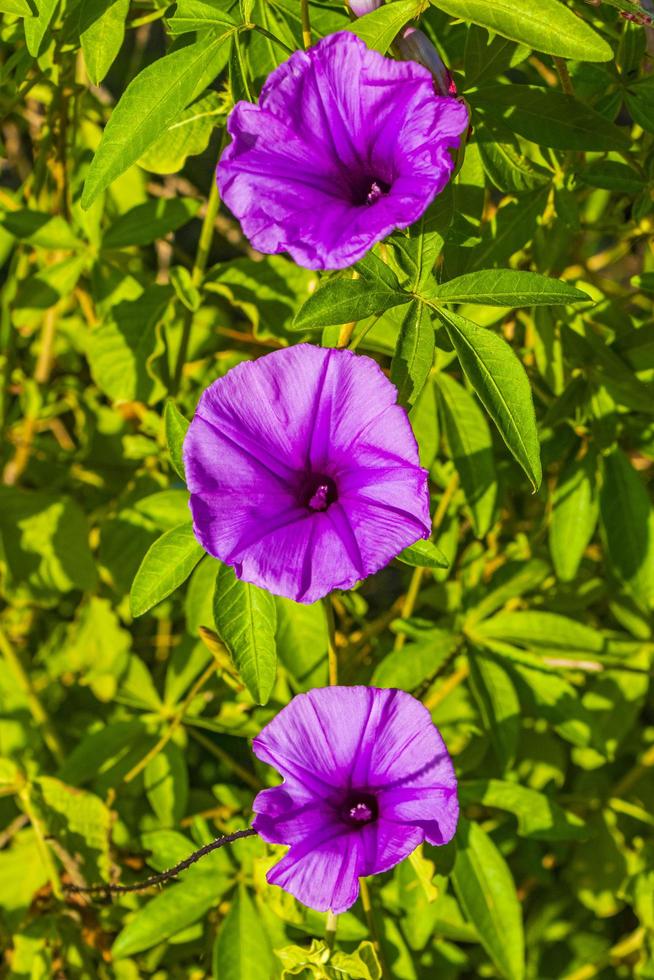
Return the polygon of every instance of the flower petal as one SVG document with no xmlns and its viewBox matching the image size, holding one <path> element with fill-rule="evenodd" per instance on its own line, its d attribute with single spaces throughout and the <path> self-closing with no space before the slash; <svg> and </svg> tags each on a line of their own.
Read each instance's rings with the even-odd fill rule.
<svg viewBox="0 0 654 980">
<path fill-rule="evenodd" d="M 366 876 L 386 872 L 403 860 L 423 842 L 425 834 L 419 826 L 412 827 L 401 823 L 395 823 L 382 818 L 360 829 L 362 856 L 359 867 L 359 875 Z"/>
<path fill-rule="evenodd" d="M 432 786 L 418 787 L 407 786 L 382 792 L 380 799 L 380 806 L 385 821 L 392 821 L 398 824 L 400 832 L 407 833 L 407 827 L 421 828 L 428 841 L 435 845 L 441 845 L 449 842 L 455 834 L 459 813 L 459 805 L 455 787 Z"/>
<path fill-rule="evenodd" d="M 359 890 L 359 868 L 362 862 L 361 839 L 357 833 L 336 834 L 319 842 L 309 841 L 293 845 L 287 853 L 267 874 L 267 882 L 278 885 L 289 892 L 305 905 L 317 911 L 324 912 L 330 909 L 336 914 L 344 912 L 356 901 Z"/>
<path fill-rule="evenodd" d="M 270 843 L 293 844 L 308 839 L 316 840 L 328 830 L 335 832 L 340 829 L 336 819 L 336 811 L 304 785 L 294 782 L 292 786 L 284 785 L 264 790 L 258 794 L 253 803 L 253 809 L 256 815 L 252 826 L 262 838 Z"/>
</svg>

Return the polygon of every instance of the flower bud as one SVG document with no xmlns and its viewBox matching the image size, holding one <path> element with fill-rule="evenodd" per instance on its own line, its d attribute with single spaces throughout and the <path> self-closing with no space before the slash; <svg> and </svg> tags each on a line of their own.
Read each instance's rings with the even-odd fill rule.
<svg viewBox="0 0 654 980">
<path fill-rule="evenodd" d="M 382 5 L 383 0 L 348 0 L 349 6 L 355 16 L 360 17 L 377 9 Z"/>
<path fill-rule="evenodd" d="M 457 91 L 452 77 L 429 38 L 419 29 L 409 26 L 403 29 L 396 39 L 395 46 L 402 59 L 415 61 L 428 69 L 434 77 L 438 93 L 444 96 L 456 96 Z"/>
</svg>

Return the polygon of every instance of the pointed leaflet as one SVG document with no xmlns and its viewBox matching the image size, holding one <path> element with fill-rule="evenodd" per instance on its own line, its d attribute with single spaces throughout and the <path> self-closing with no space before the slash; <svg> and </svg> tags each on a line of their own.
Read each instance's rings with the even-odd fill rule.
<svg viewBox="0 0 654 980">
<path fill-rule="evenodd" d="M 136 617 L 142 615 L 169 595 L 185 581 L 203 556 L 204 552 L 194 535 L 190 520 L 166 532 L 154 542 L 146 554 L 136 574 L 130 593 L 130 602 L 132 614 Z"/>
<path fill-rule="evenodd" d="M 598 521 L 598 500 L 596 486 L 596 454 L 587 454 L 582 460 L 574 461 L 563 467 L 552 495 L 552 507 L 549 534 L 549 549 L 557 576 L 562 581 L 571 581 L 575 578 L 584 553 L 593 536 Z"/>
<path fill-rule="evenodd" d="M 223 564 L 217 573 L 214 596 L 214 616 L 216 627 L 253 699 L 261 705 L 268 701 L 275 679 L 277 658 L 275 636 L 277 617 L 277 609 L 274 596 L 262 589 L 237 579 L 232 568 Z"/>
<path fill-rule="evenodd" d="M 510 346 L 499 336 L 450 311 L 438 310 L 439 315 L 444 322 L 465 374 L 492 418 L 507 445 L 530 479 L 536 490 L 540 484 L 542 475 L 540 459 L 540 447 L 530 385 L 524 368 Z"/>
<path fill-rule="evenodd" d="M 359 18 L 347 27 L 350 32 L 355 34 L 363 40 L 369 48 L 385 54 L 402 27 L 417 16 L 421 9 L 421 0 L 397 0 L 391 4 L 383 6 Z"/>
<path fill-rule="evenodd" d="M 508 269 L 475 271 L 458 277 L 431 289 L 428 297 L 439 303 L 467 303 L 516 308 L 514 307 L 545 305 L 558 305 L 591 300 L 588 295 L 565 282 L 533 272 Z"/>
<path fill-rule="evenodd" d="M 503 857 L 490 836 L 478 825 L 461 818 L 457 833 L 457 856 L 452 877 L 455 891 L 466 917 L 476 928 L 480 941 L 502 977 L 506 980 L 521 980 L 524 976 L 524 939 L 521 909 L 512 875 Z"/>
<path fill-rule="evenodd" d="M 145 68 L 128 86 L 114 110 L 105 129 L 102 140 L 89 168 L 82 197 L 82 205 L 86 210 L 104 189 L 140 158 L 182 110 L 198 96 L 221 70 L 228 54 L 227 41 L 235 29 L 230 29 L 219 35 L 207 34 L 188 46 L 179 48 Z"/>
<path fill-rule="evenodd" d="M 488 531 L 493 517 L 497 492 L 497 485 L 491 435 L 485 418 L 474 398 L 460 385 L 447 375 L 439 374 L 436 379 L 436 387 L 442 422 L 450 453 L 460 478 L 467 505 L 470 511 L 476 536 L 482 539 Z"/>
<path fill-rule="evenodd" d="M 450 15 L 486 28 L 493 32 L 542 52 L 564 58 L 587 61 L 609 61 L 614 56 L 610 45 L 584 21 L 558 0 L 540 0 L 536 3 L 511 0 L 430 0 L 433 4 Z"/>
<path fill-rule="evenodd" d="M 337 278 L 329 280 L 314 293 L 309 298 L 301 307 L 293 320 L 292 327 L 293 331 L 306 331 L 363 319 L 372 315 L 411 301 L 412 297 L 408 294 L 387 287 L 381 283 L 375 283 L 365 279 L 350 279 Z"/>
<path fill-rule="evenodd" d="M 408 409 L 415 403 L 426 381 L 433 364 L 434 348 L 434 333 L 430 312 L 426 305 L 415 299 L 409 306 L 403 319 L 391 365 L 390 379 L 398 390 L 398 402 Z"/>
<path fill-rule="evenodd" d="M 173 401 L 169 399 L 166 403 L 164 414 L 164 421 L 167 446 L 172 465 L 181 479 L 185 481 L 185 474 L 182 450 L 184 439 L 190 423 L 177 408 Z"/>
<path fill-rule="evenodd" d="M 605 458 L 602 489 L 600 495 L 600 513 L 609 565 L 616 578 L 622 582 L 635 600 L 645 608 L 651 605 L 654 595 L 654 509 L 646 487 L 627 457 L 619 448 Z"/>
</svg>

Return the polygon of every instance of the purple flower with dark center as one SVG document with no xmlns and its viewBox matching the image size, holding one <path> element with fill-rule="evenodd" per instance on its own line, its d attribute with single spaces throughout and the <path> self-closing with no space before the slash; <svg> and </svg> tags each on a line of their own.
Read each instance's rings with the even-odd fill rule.
<svg viewBox="0 0 654 980">
<path fill-rule="evenodd" d="M 402 549 L 431 533 L 427 471 L 419 466 L 417 445 L 405 410 L 396 404 L 397 391 L 373 359 L 345 350 L 325 349 L 303 343 L 237 366 L 203 392 L 184 442 L 184 461 L 196 536 L 206 551 L 233 567 L 239 578 L 296 601 L 311 603 L 336 588 L 345 589 L 388 564 Z"/>
<path fill-rule="evenodd" d="M 358 878 L 387 871 L 410 854 L 424 840 L 436 845 L 448 843 L 455 833 L 459 811 L 456 776 L 446 747 L 425 706 L 404 691 L 356 686 L 318 689 L 297 696 L 254 738 L 253 749 L 259 759 L 273 766 L 284 778 L 283 784 L 260 792 L 254 800 L 254 829 L 269 843 L 291 845 L 285 856 L 267 874 L 268 883 L 279 885 L 311 909 L 341 913 L 355 902 L 359 889 Z"/>
<path fill-rule="evenodd" d="M 253 246 L 266 254 L 288 251 L 298 264 L 313 269 L 339 269 L 355 263 L 374 245 L 396 229 L 405 228 L 417 220 L 446 185 L 454 168 L 450 150 L 457 150 L 468 123 L 467 109 L 455 99 L 436 95 L 432 75 L 422 65 L 385 58 L 347 31 L 326 37 L 306 52 L 298 51 L 270 75 L 262 90 L 258 105 L 239 101 L 230 114 L 227 127 L 232 139 L 222 156 L 216 173 L 222 196 Z"/>
</svg>

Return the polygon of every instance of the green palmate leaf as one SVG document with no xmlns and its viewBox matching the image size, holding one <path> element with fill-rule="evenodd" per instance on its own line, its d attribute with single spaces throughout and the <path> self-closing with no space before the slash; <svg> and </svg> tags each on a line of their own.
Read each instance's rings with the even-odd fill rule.
<svg viewBox="0 0 654 980">
<path fill-rule="evenodd" d="M 125 22 L 129 8 L 129 0 L 82 0 L 79 10 L 79 28 L 81 45 L 87 72 L 92 83 L 98 86 L 104 78 L 115 59 L 123 43 L 125 32 Z"/>
<path fill-rule="evenodd" d="M 521 980 L 524 976 L 524 940 L 521 909 L 512 875 L 504 859 L 493 841 L 478 824 L 461 819 L 457 831 L 457 854 L 452 878 L 457 896 L 466 916 L 476 929 L 482 944 L 504 980 Z"/>
<path fill-rule="evenodd" d="M 495 779 L 463 781 L 459 785 L 459 794 L 461 805 L 476 804 L 508 811 L 518 818 L 518 833 L 523 836 L 539 840 L 566 840 L 583 839 L 588 836 L 582 819 L 568 812 L 553 802 L 545 795 L 515 783 Z"/>
<path fill-rule="evenodd" d="M 646 608 L 654 601 L 654 508 L 646 488 L 625 454 L 618 448 L 605 458 L 603 480 L 600 496 L 600 514 L 603 533 L 606 544 L 610 569 L 618 580 L 622 582 L 635 599 Z"/>
<path fill-rule="evenodd" d="M 508 673 L 500 663 L 476 651 L 469 651 L 469 661 L 471 689 L 478 704 L 481 715 L 500 763 L 505 769 L 513 763 L 517 750 L 521 724 L 521 709 L 517 693 Z"/>
<path fill-rule="evenodd" d="M 584 553 L 593 536 L 597 523 L 599 510 L 596 486 L 596 460 L 594 454 L 588 454 L 581 460 L 571 462 L 562 470 L 552 495 L 552 507 L 549 534 L 549 549 L 558 578 L 562 581 L 571 581 L 575 578 Z"/>
<path fill-rule="evenodd" d="M 487 533 L 493 517 L 497 492 L 497 485 L 491 435 L 485 418 L 474 399 L 464 388 L 447 375 L 439 374 L 436 379 L 439 405 L 443 428 L 473 522 L 475 533 L 480 538 Z"/>
<path fill-rule="evenodd" d="M 136 206 L 114 220 L 103 237 L 102 244 L 104 248 L 111 249 L 147 244 L 181 227 L 197 214 L 201 201 L 190 198 L 174 198 L 170 199 L 160 198 Z"/>
<path fill-rule="evenodd" d="M 166 403 L 164 414 L 164 421 L 167 445 L 169 454 L 173 467 L 181 479 L 185 481 L 185 475 L 183 457 L 183 443 L 190 423 L 176 407 L 173 401 L 169 399 Z"/>
<path fill-rule="evenodd" d="M 239 885 L 231 904 L 229 911 L 222 924 L 217 935 L 213 955 L 213 977 L 217 980 L 243 980 L 251 978 L 272 976 L 273 964 L 272 950 L 258 912 L 244 885 Z"/>
<path fill-rule="evenodd" d="M 217 36 L 206 34 L 192 44 L 169 53 L 140 72 L 127 88 L 114 110 L 104 132 L 102 140 L 89 169 L 84 187 L 82 206 L 87 209 L 100 193 L 142 156 L 176 118 L 202 91 L 221 69 L 221 52 L 227 57 L 228 50 L 227 43 L 234 29 L 230 28 Z"/>
<path fill-rule="evenodd" d="M 397 557 L 398 560 L 405 564 L 415 567 L 438 568 L 447 568 L 449 564 L 448 560 L 439 548 L 430 540 L 423 540 L 421 539 L 402 551 Z"/>
<path fill-rule="evenodd" d="M 227 29 L 237 26 L 237 22 L 221 7 L 205 0 L 176 0 L 172 16 L 167 19 L 168 32 L 174 35 L 197 31 L 208 30 L 221 33 Z"/>
<path fill-rule="evenodd" d="M 293 321 L 292 329 L 298 331 L 312 330 L 362 319 L 411 301 L 411 296 L 398 290 L 392 290 L 380 284 L 374 284 L 364 279 L 345 279 L 339 278 L 330 280 L 311 295 L 297 313 Z"/>
<path fill-rule="evenodd" d="M 438 303 L 468 303 L 504 307 L 512 307 L 546 305 L 557 305 L 590 300 L 589 296 L 580 290 L 558 279 L 554 279 L 534 272 L 505 269 L 475 271 L 456 278 L 430 289 L 429 298 Z"/>
<path fill-rule="evenodd" d="M 231 885 L 228 877 L 217 874 L 215 870 L 207 871 L 197 870 L 189 871 L 184 880 L 153 898 L 138 910 L 119 934 L 112 947 L 112 957 L 117 960 L 150 948 L 164 941 L 204 917 L 209 909 L 216 905 Z"/>
<path fill-rule="evenodd" d="M 535 86 L 510 84 L 489 86 L 470 96 L 474 106 L 492 118 L 498 118 L 516 133 L 534 142 L 557 149 L 587 151 L 598 150 L 629 150 L 629 136 L 623 129 L 607 121 L 605 117 L 570 95 Z"/>
<path fill-rule="evenodd" d="M 373 49 L 385 54 L 402 27 L 417 16 L 422 6 L 421 0 L 396 0 L 357 19 L 346 28 L 351 32 L 355 34 L 363 40 L 369 48 Z"/>
<path fill-rule="evenodd" d="M 492 418 L 507 445 L 530 479 L 536 489 L 541 483 L 540 449 L 530 385 L 525 370 L 509 345 L 499 336 L 452 312 L 439 310 L 439 315 L 443 318 L 465 374 Z"/>
<path fill-rule="evenodd" d="M 190 521 L 166 532 L 154 542 L 144 557 L 134 580 L 130 594 L 131 611 L 134 616 L 142 615 L 169 595 L 185 581 L 203 556 L 204 552 L 194 535 Z"/>
<path fill-rule="evenodd" d="M 84 247 L 84 243 L 75 235 L 69 225 L 62 217 L 28 209 L 20 209 L 15 211 L 10 211 L 0 216 L 0 226 L 12 235 L 24 242 L 36 247 L 56 250 L 61 249 L 68 249 L 77 250 Z"/>
<path fill-rule="evenodd" d="M 231 655 L 235 665 L 254 700 L 261 705 L 268 701 L 275 680 L 277 656 L 275 640 L 277 613 L 274 597 L 266 591 L 237 578 L 230 566 L 222 565 L 217 573 L 214 596 L 214 617 L 217 631 Z"/>
<path fill-rule="evenodd" d="M 509 0 L 430 0 L 433 4 L 452 16 L 477 24 L 512 40 L 545 53 L 575 60 L 594 61 L 608 61 L 614 56 L 610 45 L 585 22 L 558 0 L 538 0 L 537 4 L 516 4 Z"/>
<path fill-rule="evenodd" d="M 433 364 L 434 348 L 434 331 L 429 310 L 424 303 L 415 300 L 409 306 L 402 322 L 391 366 L 391 380 L 398 389 L 398 402 L 408 408 L 415 403 L 426 381 Z"/>
</svg>

